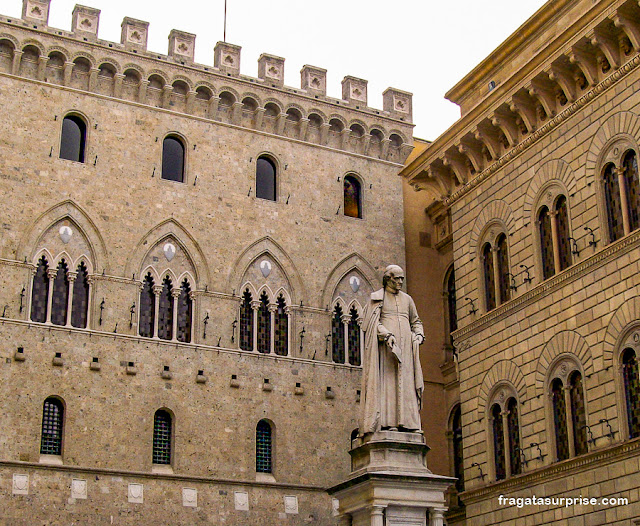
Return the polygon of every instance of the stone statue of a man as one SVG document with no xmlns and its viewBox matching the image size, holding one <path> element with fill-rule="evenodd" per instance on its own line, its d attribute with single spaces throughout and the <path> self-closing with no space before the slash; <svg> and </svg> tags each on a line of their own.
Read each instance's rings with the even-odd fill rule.
<svg viewBox="0 0 640 526">
<path fill-rule="evenodd" d="M 363 361 L 363 398 L 359 426 L 360 435 L 385 429 L 405 431 L 421 431 L 420 413 L 423 388 L 423 376 L 419 358 L 419 347 L 424 339 L 423 326 L 418 316 L 414 302 L 410 296 L 400 290 L 404 281 L 404 272 L 398 265 L 390 265 L 385 270 L 383 278 L 383 289 L 373 292 L 364 314 L 364 335 L 365 343 Z"/>
</svg>

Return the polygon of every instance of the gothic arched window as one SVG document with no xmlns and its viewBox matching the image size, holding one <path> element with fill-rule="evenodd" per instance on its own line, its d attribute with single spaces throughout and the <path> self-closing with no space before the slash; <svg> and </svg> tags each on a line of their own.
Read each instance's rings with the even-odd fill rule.
<svg viewBox="0 0 640 526">
<path fill-rule="evenodd" d="M 40 454 L 61 456 L 62 452 L 63 431 L 64 419 L 64 407 L 61 399 L 50 397 L 44 401 L 41 431 L 41 441 Z"/>
<path fill-rule="evenodd" d="M 71 317 L 71 326 L 79 328 L 87 328 L 89 293 L 89 285 L 88 272 L 84 262 L 81 262 L 76 269 L 76 277 L 73 286 L 72 306 Z"/>
<path fill-rule="evenodd" d="M 288 326 L 289 322 L 286 310 L 286 302 L 282 294 L 277 298 L 274 324 L 275 330 L 274 340 L 275 348 L 275 355 L 288 356 Z"/>
<path fill-rule="evenodd" d="M 154 280 L 150 272 L 144 278 L 140 295 L 139 308 L 139 335 L 145 337 L 154 337 L 155 315 L 155 307 Z"/>
<path fill-rule="evenodd" d="M 174 316 L 173 291 L 173 285 L 169 276 L 166 276 L 163 281 L 159 299 L 158 326 L 158 337 L 162 339 L 169 340 L 173 339 L 173 322 Z"/>
<path fill-rule="evenodd" d="M 584 400 L 584 393 L 581 372 L 575 371 L 569 377 L 570 394 L 571 412 L 571 422 L 573 430 L 574 455 L 580 455 L 588 452 L 588 448 L 586 422 L 586 416 Z"/>
<path fill-rule="evenodd" d="M 254 347 L 253 315 L 252 302 L 252 296 L 248 288 L 243 294 L 243 300 L 240 309 L 240 349 L 247 351 L 253 351 Z"/>
<path fill-rule="evenodd" d="M 609 238 L 610 242 L 614 242 L 624 236 L 624 231 L 623 212 L 621 198 L 619 181 L 615 165 L 610 163 L 605 166 L 602 175 L 609 233 Z"/>
<path fill-rule="evenodd" d="M 556 377 L 551 384 L 551 399 L 552 405 L 555 436 L 556 456 L 558 461 L 569 459 L 570 455 L 565 396 L 563 382 Z"/>
<path fill-rule="evenodd" d="M 47 321 L 48 296 L 49 292 L 48 262 L 44 254 L 38 261 L 35 274 L 33 278 L 32 286 L 31 305 L 31 321 L 43 323 Z"/>
<path fill-rule="evenodd" d="M 625 153 L 623 161 L 623 165 L 625 180 L 625 190 L 629 208 L 629 230 L 633 231 L 640 227 L 640 186 L 638 165 L 636 153 L 632 150 Z"/>
<path fill-rule="evenodd" d="M 495 474 L 496 480 L 501 480 L 506 478 L 506 463 L 505 452 L 504 431 L 501 407 L 498 404 L 494 404 L 491 409 L 493 446 L 494 458 Z"/>
<path fill-rule="evenodd" d="M 54 279 L 51 312 L 51 323 L 58 325 L 66 325 L 67 320 L 67 316 L 69 296 L 69 289 L 68 268 L 64 258 L 58 265 L 56 275 Z"/>
<path fill-rule="evenodd" d="M 554 275 L 555 271 L 553 248 L 553 242 L 551 222 L 551 216 L 547 207 L 543 206 L 540 210 L 538 217 L 541 256 L 543 277 L 545 280 Z"/>
<path fill-rule="evenodd" d="M 260 302 L 257 315 L 258 319 L 257 350 L 261 353 L 271 353 L 271 314 L 269 308 L 269 296 L 263 291 L 260 297 Z"/>
<path fill-rule="evenodd" d="M 555 208 L 559 254 L 559 270 L 561 271 L 572 265 L 572 258 L 570 242 L 570 234 L 567 201 L 565 196 L 561 194 L 556 201 Z"/>
<path fill-rule="evenodd" d="M 60 151 L 60 158 L 77 162 L 85 163 L 86 124 L 83 119 L 76 115 L 69 115 L 63 118 Z"/>
<path fill-rule="evenodd" d="M 172 458 L 172 418 L 169 412 L 163 409 L 156 411 L 154 418 L 153 436 L 152 451 L 152 460 L 153 464 L 170 465 Z"/>
<path fill-rule="evenodd" d="M 175 136 L 166 136 L 163 142 L 162 167 L 162 179 L 170 180 L 180 182 L 184 182 L 185 147 L 181 139 Z"/>
<path fill-rule="evenodd" d="M 345 363 L 345 328 L 343 318 L 343 311 L 340 305 L 335 305 L 332 321 L 332 361 L 338 363 Z"/>
<path fill-rule="evenodd" d="M 256 197 L 268 200 L 275 201 L 276 199 L 276 167 L 272 160 L 264 156 L 260 156 L 256 162 Z"/>
<path fill-rule="evenodd" d="M 487 312 L 493 310 L 496 306 L 495 274 L 492 250 L 490 243 L 486 243 L 483 248 L 482 253 L 483 274 L 484 280 L 485 303 Z"/>
<path fill-rule="evenodd" d="M 348 324 L 348 356 L 349 364 L 356 366 L 361 366 L 361 334 L 359 322 L 359 315 L 355 306 L 350 308 Z"/>
<path fill-rule="evenodd" d="M 452 436 L 453 458 L 454 475 L 457 479 L 456 484 L 456 488 L 458 492 L 464 492 L 464 470 L 463 453 L 462 430 L 461 409 L 459 404 L 454 411 L 452 421 Z"/>
<path fill-rule="evenodd" d="M 496 242 L 497 248 L 497 272 L 499 285 L 500 303 L 504 303 L 510 299 L 510 271 L 506 236 L 504 233 L 499 235 Z"/>
<path fill-rule="evenodd" d="M 622 354 L 622 366 L 624 386 L 624 398 L 627 417 L 628 433 L 629 438 L 635 438 L 640 436 L 640 384 L 638 362 L 636 352 L 630 348 L 626 348 Z"/>
<path fill-rule="evenodd" d="M 521 473 L 521 458 L 520 437 L 519 428 L 518 405 L 517 399 L 512 397 L 507 402 L 507 434 L 509 441 L 509 454 L 510 474 L 513 476 Z"/>
<path fill-rule="evenodd" d="M 186 278 L 185 278 L 182 283 L 178 299 L 177 316 L 177 337 L 178 341 L 188 343 L 191 341 L 192 322 L 192 313 L 193 309 L 191 295 L 191 290 L 190 285 Z"/>
<path fill-rule="evenodd" d="M 351 175 L 344 176 L 343 186 L 344 200 L 343 209 L 346 216 L 357 218 L 362 218 L 361 185 L 357 178 Z"/>
<path fill-rule="evenodd" d="M 265 420 L 260 420 L 257 425 L 256 430 L 256 472 L 261 473 L 272 473 L 273 469 L 272 440 L 272 429 L 270 424 Z"/>
</svg>

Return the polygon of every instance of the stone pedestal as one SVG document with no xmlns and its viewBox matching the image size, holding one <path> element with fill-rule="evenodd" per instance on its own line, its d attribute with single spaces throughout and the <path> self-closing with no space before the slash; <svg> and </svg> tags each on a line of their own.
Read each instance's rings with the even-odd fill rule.
<svg viewBox="0 0 640 526">
<path fill-rule="evenodd" d="M 426 455 L 429 449 L 422 434 L 393 431 L 381 431 L 354 439 L 350 453 L 352 460 L 352 471 L 347 480 L 327 490 L 338 502 L 338 525 L 346 526 L 442 526 L 445 508 L 445 490 L 455 482 L 455 478 L 435 475 L 427 468 Z"/>
</svg>

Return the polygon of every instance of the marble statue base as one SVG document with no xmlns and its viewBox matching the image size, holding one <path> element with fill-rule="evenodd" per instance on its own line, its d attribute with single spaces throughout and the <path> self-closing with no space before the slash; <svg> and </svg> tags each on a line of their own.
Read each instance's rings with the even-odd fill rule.
<svg viewBox="0 0 640 526">
<path fill-rule="evenodd" d="M 352 472 L 346 480 L 326 491 L 338 502 L 337 512 L 339 526 L 442 526 L 445 508 L 445 491 L 455 482 L 455 478 L 434 475 L 427 467 L 426 456 L 429 449 L 421 433 L 408 433 L 396 431 L 381 431 L 353 440 L 350 452 L 352 460 Z"/>
</svg>

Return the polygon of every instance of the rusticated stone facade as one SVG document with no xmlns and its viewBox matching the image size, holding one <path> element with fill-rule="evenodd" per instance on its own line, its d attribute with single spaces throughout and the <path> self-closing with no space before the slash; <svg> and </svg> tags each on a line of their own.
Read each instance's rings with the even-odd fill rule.
<svg viewBox="0 0 640 526">
<path fill-rule="evenodd" d="M 124 18 L 121 44 L 98 38 L 99 10 L 76 6 L 71 33 L 47 26 L 49 1 L 25 0 L 22 20 L 0 17 L 0 190 L 3 196 L 0 243 L 0 327 L 3 337 L 0 391 L 3 419 L 0 437 L 0 524 L 227 524 L 232 525 L 333 524 L 332 502 L 323 490 L 349 473 L 348 447 L 357 419 L 360 384 L 357 319 L 369 293 L 379 286 L 381 270 L 390 262 L 405 264 L 400 166 L 412 148 L 411 94 L 393 89 L 385 91 L 383 111 L 367 107 L 366 81 L 348 76 L 343 82 L 343 101 L 326 97 L 326 70 L 305 65 L 301 73 L 302 89 L 283 86 L 284 59 L 266 54 L 260 58 L 258 79 L 240 74 L 240 47 L 219 42 L 211 67 L 193 63 L 195 35 L 172 30 L 167 57 L 146 50 L 148 23 Z M 184 147 L 183 181 L 168 180 L 163 172 L 163 152 L 168 138 Z M 80 163 L 61 158 L 63 129 L 71 120 L 84 130 Z M 275 170 L 275 200 L 257 197 L 256 165 L 266 158 Z M 169 417 L 168 462 L 155 462 L 156 411 Z M 53 420 L 63 410 L 61 445 L 50 428 L 51 451 L 43 449 L 43 410 Z M 256 427 L 261 420 L 270 425 L 269 465 L 257 471 L 257 448 L 267 448 Z M 358 213 L 347 213 L 345 177 L 359 185 Z M 242 315 L 245 293 L 251 294 L 252 327 Z M 142 324 L 150 320 L 151 334 L 145 338 Z M 165 298 L 164 281 L 174 284 Z M 240 348 L 248 337 L 254 348 Z M 336 340 L 345 348 L 336 355 Z"/>
<path fill-rule="evenodd" d="M 636 86 L 640 80 L 640 11 L 637 2 L 564 0 L 549 2 L 446 95 L 461 106 L 463 117 L 403 169 L 406 182 L 420 191 L 410 199 L 426 208 L 427 216 L 413 220 L 424 224 L 436 250 L 418 249 L 417 236 L 408 239 L 409 283 L 420 282 L 421 264 L 431 259 L 442 266 L 452 260 L 455 273 L 456 324 L 452 329 L 454 353 L 443 365 L 448 412 L 441 424 L 448 426 L 452 476 L 457 465 L 464 479 L 448 515 L 448 524 L 488 525 L 552 524 L 637 524 L 639 520 L 640 467 L 638 366 L 640 330 L 640 244 L 637 157 L 640 153 L 640 100 Z M 498 498 L 595 498 L 596 504 L 523 503 L 518 507 Z M 441 290 L 447 295 L 447 273 L 440 272 Z M 627 499 L 613 505 L 600 501 L 604 498 Z M 453 253 L 447 254 L 448 232 Z M 457 411 L 462 425 L 455 425 Z M 455 508 L 457 497 L 464 506 Z"/>
</svg>

